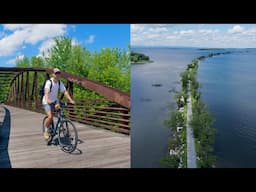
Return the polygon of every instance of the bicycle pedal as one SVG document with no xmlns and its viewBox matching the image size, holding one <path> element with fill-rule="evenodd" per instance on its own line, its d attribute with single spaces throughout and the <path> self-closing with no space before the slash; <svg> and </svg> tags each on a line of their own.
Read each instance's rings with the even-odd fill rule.
<svg viewBox="0 0 256 192">
<path fill-rule="evenodd" d="M 51 134 L 49 138 L 45 140 L 47 145 L 48 146 L 52 144 L 52 137 Z"/>
<path fill-rule="evenodd" d="M 48 146 L 51 145 L 51 141 L 46 141 L 46 145 Z"/>
</svg>

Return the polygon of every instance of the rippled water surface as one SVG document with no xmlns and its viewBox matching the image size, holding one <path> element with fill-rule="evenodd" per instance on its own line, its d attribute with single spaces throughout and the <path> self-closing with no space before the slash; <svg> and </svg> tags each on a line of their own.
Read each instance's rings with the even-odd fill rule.
<svg viewBox="0 0 256 192">
<path fill-rule="evenodd" d="M 256 167 L 256 100 L 256 50 L 250 49 L 249 51 L 241 50 L 241 52 L 213 57 L 206 60 L 201 63 L 198 72 L 198 80 L 203 86 L 201 89 L 203 101 L 208 105 L 210 111 L 215 114 L 216 121 L 215 126 L 217 130 L 216 142 L 214 147 L 217 158 L 217 167 Z"/>
</svg>

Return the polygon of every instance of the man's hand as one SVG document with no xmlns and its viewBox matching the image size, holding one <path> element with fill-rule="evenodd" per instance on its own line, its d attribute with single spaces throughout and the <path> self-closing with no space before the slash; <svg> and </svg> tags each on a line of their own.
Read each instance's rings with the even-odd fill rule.
<svg viewBox="0 0 256 192">
<path fill-rule="evenodd" d="M 67 98 L 71 104 L 75 104 L 75 102 L 70 96 L 67 90 L 66 92 L 65 90 L 64 94 Z"/>
<path fill-rule="evenodd" d="M 70 102 L 71 104 L 75 104 L 75 101 L 71 99 Z"/>
<path fill-rule="evenodd" d="M 60 108 L 60 104 L 57 103 L 55 106 L 55 110 L 58 111 Z"/>
</svg>

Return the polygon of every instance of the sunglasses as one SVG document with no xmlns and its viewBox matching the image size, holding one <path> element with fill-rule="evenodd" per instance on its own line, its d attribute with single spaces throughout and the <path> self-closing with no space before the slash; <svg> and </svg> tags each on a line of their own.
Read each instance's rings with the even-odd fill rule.
<svg viewBox="0 0 256 192">
<path fill-rule="evenodd" d="M 57 72 L 53 74 L 55 74 L 56 75 L 61 73 L 59 72 Z"/>
</svg>

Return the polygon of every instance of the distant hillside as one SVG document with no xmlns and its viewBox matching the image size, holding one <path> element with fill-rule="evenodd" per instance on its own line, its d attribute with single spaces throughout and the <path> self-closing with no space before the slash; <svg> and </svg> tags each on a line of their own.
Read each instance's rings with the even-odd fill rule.
<svg viewBox="0 0 256 192">
<path fill-rule="evenodd" d="M 143 53 L 131 52 L 131 63 L 134 64 L 143 64 L 152 62 L 149 57 L 150 56 L 147 56 L 144 54 Z"/>
</svg>

